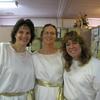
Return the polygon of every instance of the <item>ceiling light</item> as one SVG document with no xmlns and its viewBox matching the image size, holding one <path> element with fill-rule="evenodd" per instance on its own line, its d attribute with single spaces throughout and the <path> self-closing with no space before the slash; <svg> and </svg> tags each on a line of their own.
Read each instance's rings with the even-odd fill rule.
<svg viewBox="0 0 100 100">
<path fill-rule="evenodd" d="M 1 2 L 6 2 L 9 1 L 7 2 L 12 1 L 16 1 L 14 0 L 0 0 L 0 2 L 3 1 Z"/>
<path fill-rule="evenodd" d="M 0 0 L 0 8 L 4 9 L 13 8 L 17 8 L 18 6 L 18 2 L 14 0 Z"/>
</svg>

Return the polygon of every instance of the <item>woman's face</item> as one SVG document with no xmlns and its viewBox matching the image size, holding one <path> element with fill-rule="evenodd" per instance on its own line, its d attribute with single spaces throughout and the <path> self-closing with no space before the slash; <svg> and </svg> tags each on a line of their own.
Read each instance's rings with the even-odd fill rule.
<svg viewBox="0 0 100 100">
<path fill-rule="evenodd" d="M 54 44 L 56 39 L 56 32 L 55 28 L 51 27 L 53 26 L 47 26 L 49 27 L 45 27 L 42 37 L 42 42 L 45 44 L 49 44 L 47 45 L 51 44 Z"/>
<path fill-rule="evenodd" d="M 28 26 L 24 26 L 24 25 L 20 27 L 16 34 L 15 39 L 16 37 L 16 42 L 14 43 L 16 43 L 23 46 L 27 46 L 27 45 L 30 41 L 31 37 L 31 33 L 29 27 Z"/>
<path fill-rule="evenodd" d="M 68 42 L 66 44 L 66 50 L 69 55 L 74 59 L 79 59 L 81 53 L 81 49 L 80 44 L 74 41 L 70 40 L 68 40 Z"/>
</svg>

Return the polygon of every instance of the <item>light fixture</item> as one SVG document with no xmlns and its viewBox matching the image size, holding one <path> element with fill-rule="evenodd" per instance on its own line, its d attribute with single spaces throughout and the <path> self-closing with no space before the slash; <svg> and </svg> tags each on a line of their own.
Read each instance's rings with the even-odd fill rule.
<svg viewBox="0 0 100 100">
<path fill-rule="evenodd" d="M 18 6 L 18 1 L 14 0 L 0 0 L 0 8 L 5 9 L 13 8 L 17 8 Z"/>
</svg>

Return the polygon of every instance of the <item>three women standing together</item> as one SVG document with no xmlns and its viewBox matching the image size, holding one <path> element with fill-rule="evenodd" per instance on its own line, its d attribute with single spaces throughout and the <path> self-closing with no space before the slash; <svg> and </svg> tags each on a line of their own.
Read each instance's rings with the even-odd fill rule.
<svg viewBox="0 0 100 100">
<path fill-rule="evenodd" d="M 99 100 L 100 98 L 100 71 L 100 61 L 95 58 L 92 57 L 90 51 L 86 45 L 84 41 L 81 36 L 78 35 L 77 32 L 73 31 L 66 33 L 63 39 L 62 48 L 62 50 L 56 48 L 55 46 L 55 42 L 57 38 L 57 30 L 55 26 L 51 24 L 46 24 L 43 28 L 42 32 L 41 33 L 41 49 L 37 51 L 36 51 L 32 54 L 27 51 L 26 48 L 33 41 L 34 37 L 34 25 L 31 20 L 27 19 L 26 20 L 22 19 L 20 19 L 15 25 L 12 31 L 11 36 L 11 42 L 7 43 L 0 43 L 0 100 L 34 100 L 31 98 L 29 98 L 29 94 L 31 93 L 33 88 L 34 88 L 35 92 L 35 100 L 64 100 L 63 95 L 63 85 L 64 87 L 64 94 L 65 100 Z M 34 87 L 34 83 L 35 85 L 35 89 Z"/>
</svg>

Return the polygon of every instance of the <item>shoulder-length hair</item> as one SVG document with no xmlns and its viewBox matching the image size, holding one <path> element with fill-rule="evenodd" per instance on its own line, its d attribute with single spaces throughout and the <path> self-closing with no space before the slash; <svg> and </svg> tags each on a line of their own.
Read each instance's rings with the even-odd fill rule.
<svg viewBox="0 0 100 100">
<path fill-rule="evenodd" d="M 14 26 L 11 33 L 11 42 L 13 45 L 16 41 L 16 38 L 15 37 L 18 31 L 21 26 L 25 26 L 29 27 L 31 34 L 31 38 L 28 44 L 26 45 L 29 46 L 30 42 L 31 44 L 35 36 L 34 30 L 34 26 L 33 22 L 29 19 L 24 20 L 23 18 L 21 19 L 19 19 Z"/>
<path fill-rule="evenodd" d="M 87 61 L 89 61 L 91 57 L 91 53 L 89 48 L 87 46 L 83 38 L 79 35 L 78 34 L 76 31 L 71 31 L 67 33 L 66 33 L 63 39 L 62 44 L 62 49 L 64 58 L 66 62 L 66 63 L 65 67 L 67 71 L 70 71 L 70 66 L 71 68 L 73 58 L 67 53 L 66 48 L 66 42 L 67 44 L 68 40 L 71 40 L 77 43 L 79 43 L 79 44 L 81 48 L 81 54 L 79 60 L 79 61 L 81 65 L 82 66 L 87 63 L 89 62 Z"/>
</svg>

